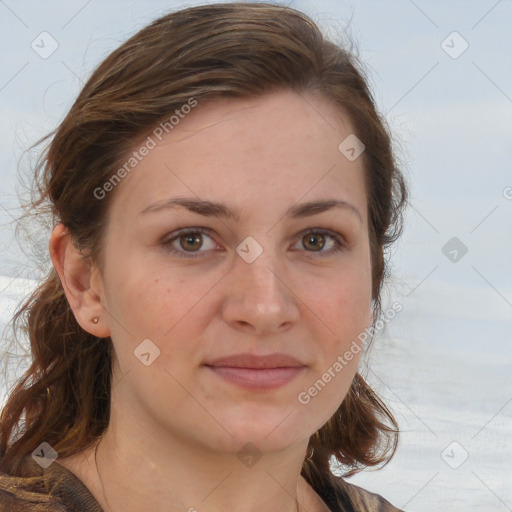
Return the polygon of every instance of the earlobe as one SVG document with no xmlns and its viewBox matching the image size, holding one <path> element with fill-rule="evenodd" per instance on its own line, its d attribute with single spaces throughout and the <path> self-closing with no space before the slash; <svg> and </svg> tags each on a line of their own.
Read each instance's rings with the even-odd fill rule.
<svg viewBox="0 0 512 512">
<path fill-rule="evenodd" d="M 77 321 L 84 330 L 98 337 L 110 337 L 110 331 L 106 322 L 106 312 L 101 299 L 101 289 L 97 279 L 91 279 L 94 270 L 90 259 L 83 256 L 77 248 L 67 228 L 63 224 L 59 224 L 54 228 L 50 238 L 49 245 L 50 255 L 55 269 L 58 274 L 67 299 Z"/>
</svg>

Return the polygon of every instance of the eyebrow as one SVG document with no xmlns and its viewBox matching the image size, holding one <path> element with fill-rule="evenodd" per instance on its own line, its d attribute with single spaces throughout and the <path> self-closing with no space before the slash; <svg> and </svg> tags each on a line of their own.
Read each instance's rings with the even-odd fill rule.
<svg viewBox="0 0 512 512">
<path fill-rule="evenodd" d="M 224 203 L 205 200 L 201 200 L 194 198 L 173 198 L 154 203 L 143 209 L 138 215 L 142 215 L 167 209 L 172 209 L 183 207 L 197 214 L 209 217 L 219 217 L 228 219 L 238 222 L 241 216 L 239 210 L 231 208 Z M 358 209 L 353 205 L 343 200 L 330 199 L 328 200 L 321 200 L 298 204 L 293 206 L 288 209 L 285 215 L 294 218 L 302 218 L 319 214 L 334 208 L 340 208 L 354 213 L 362 223 L 362 216 Z"/>
</svg>

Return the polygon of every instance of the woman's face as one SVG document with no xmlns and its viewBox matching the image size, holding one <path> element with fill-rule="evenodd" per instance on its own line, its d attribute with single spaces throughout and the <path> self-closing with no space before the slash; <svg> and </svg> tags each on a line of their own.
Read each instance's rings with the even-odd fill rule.
<svg viewBox="0 0 512 512">
<path fill-rule="evenodd" d="M 151 436 L 161 433 L 206 449 L 235 453 L 250 442 L 263 452 L 285 449 L 295 443 L 303 443 L 333 415 L 345 396 L 356 371 L 360 353 L 353 348 L 351 361 L 344 355 L 371 320 L 371 268 L 367 222 L 367 204 L 362 158 L 347 158 L 338 147 L 354 131 L 348 117 L 336 111 L 331 104 L 315 96 L 281 92 L 250 100 L 226 100 L 202 107 L 201 103 L 160 139 L 153 133 L 148 152 L 138 150 L 148 139 L 135 147 L 141 160 L 117 186 L 110 208 L 104 250 L 104 265 L 100 278 L 105 315 L 115 351 L 112 399 L 114 407 Z M 267 367 L 287 367 L 262 370 L 241 359 L 211 368 L 216 359 L 243 354 L 262 356 L 279 353 L 290 356 L 295 362 L 283 360 L 267 361 Z M 338 201 L 339 204 L 315 207 L 309 203 Z M 177 199 L 189 201 L 189 207 L 172 203 Z"/>
</svg>

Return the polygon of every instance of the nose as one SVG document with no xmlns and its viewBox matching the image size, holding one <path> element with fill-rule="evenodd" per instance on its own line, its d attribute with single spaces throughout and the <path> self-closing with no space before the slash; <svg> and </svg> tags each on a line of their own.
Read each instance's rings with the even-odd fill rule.
<svg viewBox="0 0 512 512">
<path fill-rule="evenodd" d="M 300 312 L 298 305 L 299 300 L 288 283 L 287 275 L 283 265 L 276 263 L 277 256 L 274 258 L 270 257 L 268 251 L 264 251 L 254 262 L 248 263 L 237 255 L 225 286 L 225 293 L 222 308 L 222 314 L 225 322 L 235 328 L 256 335 L 278 333 L 289 329 L 299 320 Z"/>
</svg>

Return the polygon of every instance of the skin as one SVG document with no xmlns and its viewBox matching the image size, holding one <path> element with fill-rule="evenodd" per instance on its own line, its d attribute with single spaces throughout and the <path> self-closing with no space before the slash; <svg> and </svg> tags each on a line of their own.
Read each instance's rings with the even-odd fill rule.
<svg viewBox="0 0 512 512">
<path fill-rule="evenodd" d="M 296 397 L 315 383 L 371 322 L 371 267 L 368 232 L 367 204 L 362 157 L 350 162 L 337 147 L 354 130 L 348 116 L 320 97 L 286 91 L 248 100 L 224 100 L 196 108 L 158 144 L 116 188 L 109 210 L 102 269 L 79 257 L 64 227 L 57 225 L 50 239 L 50 252 L 79 325 L 96 336 L 111 337 L 114 349 L 111 422 L 97 449 L 97 465 L 91 449 L 59 461 L 85 483 L 105 511 L 223 511 L 252 512 L 268 510 L 297 511 L 296 498 L 305 511 L 326 511 L 326 506 L 300 475 L 309 439 L 338 409 L 358 368 L 358 354 L 305 406 Z M 298 358 L 306 367 L 294 380 L 274 390 L 252 391 L 225 381 L 203 366 L 206 361 L 241 352 L 263 353 L 284 352 Z M 240 220 L 204 216 L 181 207 L 139 214 L 150 205 L 179 196 L 221 202 L 240 211 Z M 294 205 L 325 199 L 345 200 L 355 208 L 335 208 L 297 220 L 284 215 Z M 330 229 L 345 238 L 349 245 L 339 252 L 328 252 L 337 244 L 328 236 L 309 244 L 303 232 L 311 228 Z M 171 252 L 167 243 L 179 228 L 208 228 L 196 246 L 179 237 L 171 245 L 185 257 Z M 264 251 L 250 264 L 235 253 L 238 245 L 251 235 Z M 151 339 L 161 354 L 147 367 L 133 354 L 143 339 Z M 241 463 L 236 454 L 250 441 L 263 456 L 251 468 Z"/>
</svg>

